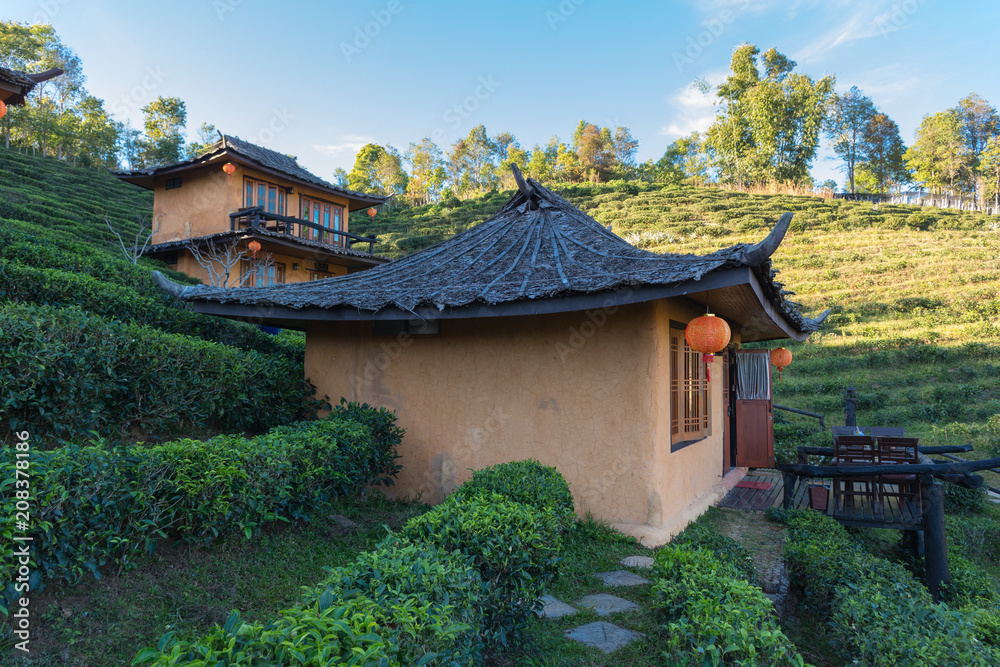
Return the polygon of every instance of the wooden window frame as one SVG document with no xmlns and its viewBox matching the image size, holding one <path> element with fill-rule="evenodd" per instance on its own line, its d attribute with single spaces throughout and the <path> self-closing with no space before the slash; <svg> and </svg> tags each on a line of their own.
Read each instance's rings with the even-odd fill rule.
<svg viewBox="0 0 1000 667">
<path fill-rule="evenodd" d="M 711 408 L 712 404 L 710 387 L 707 379 L 706 366 L 701 353 L 691 349 L 686 342 L 683 329 L 671 323 L 669 331 L 669 383 L 670 433 L 671 453 L 710 437 L 712 430 Z"/>
<path fill-rule="evenodd" d="M 243 180 L 243 199 L 244 209 L 259 205 L 266 212 L 275 213 L 279 215 L 285 215 L 287 206 L 287 195 L 285 187 L 259 179 L 245 176 Z M 260 188 L 263 188 L 264 202 L 257 201 L 260 197 Z M 272 199 L 275 203 L 275 210 L 269 209 Z M 247 194 L 249 189 L 250 195 L 249 201 Z"/>
<path fill-rule="evenodd" d="M 334 231 L 346 231 L 346 206 L 311 196 L 299 195 L 299 218 L 304 219 Z M 322 240 L 320 234 L 317 230 L 300 225 L 299 237 L 319 240 L 330 245 L 343 246 L 345 238 L 337 234 L 325 235 L 327 240 Z M 334 214 L 334 210 L 339 210 L 339 225 Z M 310 209 L 308 218 L 305 213 L 306 206 Z"/>
<path fill-rule="evenodd" d="M 275 282 L 266 282 L 264 286 L 268 286 L 276 284 L 284 284 L 286 279 L 286 270 L 285 263 L 277 263 L 272 264 L 275 271 Z M 257 286 L 257 279 L 256 271 L 252 276 L 244 282 L 243 287 L 253 287 Z M 241 277 L 246 276 L 250 268 L 250 263 L 245 260 L 241 262 Z"/>
</svg>

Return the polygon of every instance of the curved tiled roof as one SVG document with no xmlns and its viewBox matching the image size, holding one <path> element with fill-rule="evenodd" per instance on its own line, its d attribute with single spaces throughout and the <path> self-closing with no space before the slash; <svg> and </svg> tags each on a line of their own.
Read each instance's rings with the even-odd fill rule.
<svg viewBox="0 0 1000 667">
<path fill-rule="evenodd" d="M 708 274 L 729 268 L 752 267 L 767 300 L 800 332 L 814 331 L 823 319 L 807 319 L 774 278 L 769 259 L 786 230 L 792 214 L 786 214 L 766 240 L 755 245 L 739 244 L 704 256 L 671 253 L 657 254 L 634 247 L 559 196 L 529 179 L 498 213 L 486 221 L 450 239 L 405 258 L 366 271 L 320 281 L 240 289 L 222 289 L 204 286 L 188 287 L 177 293 L 185 300 L 294 309 L 345 307 L 373 312 L 392 307 L 411 312 L 429 307 L 438 311 L 477 305 L 495 305 L 603 292 L 629 287 L 667 286 L 700 279 Z"/>
<path fill-rule="evenodd" d="M 193 166 L 207 162 L 223 154 L 230 154 L 241 157 L 251 163 L 280 173 L 302 182 L 308 183 L 367 203 L 383 203 L 388 197 L 368 194 L 334 185 L 313 174 L 298 164 L 296 157 L 283 154 L 230 135 L 220 135 L 220 140 L 210 146 L 198 156 L 192 159 L 171 164 L 124 172 L 111 172 L 116 176 L 123 178 L 137 178 L 175 170 L 188 166 Z"/>
</svg>

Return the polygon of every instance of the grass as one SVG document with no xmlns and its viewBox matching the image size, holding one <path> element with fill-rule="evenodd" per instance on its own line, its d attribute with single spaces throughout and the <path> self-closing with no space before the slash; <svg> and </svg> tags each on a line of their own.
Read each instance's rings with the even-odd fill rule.
<svg viewBox="0 0 1000 667">
<path fill-rule="evenodd" d="M 277 523 L 258 540 L 250 541 L 241 536 L 229 536 L 204 549 L 161 543 L 153 554 L 143 557 L 133 571 L 107 574 L 101 580 L 70 588 L 54 586 L 31 598 L 32 626 L 32 657 L 17 664 L 41 667 L 51 665 L 86 667 L 97 665 L 128 665 L 141 647 L 154 646 L 164 633 L 172 631 L 185 638 L 201 636 L 215 624 L 222 625 L 233 609 L 250 621 L 268 621 L 300 599 L 300 587 L 314 585 L 325 577 L 325 569 L 348 564 L 359 552 L 372 549 L 386 535 L 387 527 L 394 530 L 428 508 L 422 504 L 387 500 L 379 494 L 365 503 L 340 503 L 322 511 L 323 520 L 292 526 Z M 359 528 L 345 531 L 331 517 L 337 513 L 356 522 Z"/>
</svg>

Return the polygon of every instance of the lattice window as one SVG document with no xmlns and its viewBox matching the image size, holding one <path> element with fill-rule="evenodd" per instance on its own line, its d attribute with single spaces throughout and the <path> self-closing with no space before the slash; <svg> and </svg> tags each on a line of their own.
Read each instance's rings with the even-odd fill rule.
<svg viewBox="0 0 1000 667">
<path fill-rule="evenodd" d="M 700 353 L 691 349 L 685 341 L 683 331 L 670 329 L 670 386 L 671 444 L 701 439 L 709 435 L 711 431 L 709 388 L 706 378 L 706 369 Z"/>
</svg>

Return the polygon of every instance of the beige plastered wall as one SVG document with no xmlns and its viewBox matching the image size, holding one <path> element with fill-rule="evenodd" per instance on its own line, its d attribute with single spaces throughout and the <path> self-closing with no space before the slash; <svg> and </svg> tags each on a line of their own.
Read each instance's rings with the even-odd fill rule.
<svg viewBox="0 0 1000 667">
<path fill-rule="evenodd" d="M 678 302 L 658 302 L 551 315 L 440 321 L 440 335 L 374 338 L 371 322 L 316 322 L 307 327 L 306 375 L 336 403 L 341 397 L 393 408 L 406 432 L 400 451 L 403 469 L 391 494 L 436 503 L 471 476 L 471 470 L 507 461 L 532 458 L 556 467 L 569 481 L 579 515 L 590 512 L 653 545 L 662 543 L 707 506 L 735 476 L 723 479 L 721 382 L 712 384 L 713 433 L 709 438 L 679 451 L 670 453 L 668 328 L 671 319 L 685 322 L 700 314 Z M 721 376 L 721 360 L 716 359 L 712 371 Z"/>
<path fill-rule="evenodd" d="M 350 203 L 347 198 L 320 189 L 302 185 L 234 163 L 235 171 L 230 178 L 222 171 L 223 161 L 175 173 L 156 176 L 154 180 L 154 244 L 205 236 L 230 230 L 229 215 L 244 206 L 244 176 L 293 189 L 293 194 L 287 195 L 286 214 L 295 217 L 300 216 L 301 197 L 310 197 L 344 207 L 343 230 L 348 231 L 348 211 Z M 182 187 L 167 190 L 165 186 L 167 179 L 182 177 Z"/>
</svg>

